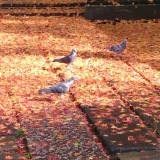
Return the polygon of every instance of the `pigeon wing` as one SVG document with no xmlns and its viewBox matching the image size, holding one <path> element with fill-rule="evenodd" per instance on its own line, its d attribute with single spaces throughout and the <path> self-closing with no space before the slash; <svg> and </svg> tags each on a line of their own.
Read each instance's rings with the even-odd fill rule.
<svg viewBox="0 0 160 160">
<path fill-rule="evenodd" d="M 68 90 L 68 86 L 64 85 L 66 84 L 61 83 L 57 85 L 52 87 L 51 88 L 52 93 L 64 93 Z"/>
<path fill-rule="evenodd" d="M 66 93 L 64 92 L 68 91 L 69 87 L 66 85 L 62 83 L 60 83 L 54 86 L 39 90 L 39 94 L 53 93 Z"/>
<path fill-rule="evenodd" d="M 110 49 L 110 51 L 117 52 L 115 53 L 120 52 L 121 52 L 122 48 L 122 46 L 120 45 L 114 45 L 116 46 L 112 46 Z"/>
<path fill-rule="evenodd" d="M 71 63 L 71 59 L 70 56 L 66 56 L 61 58 L 57 61 L 61 63 L 66 63 L 67 64 Z"/>
<path fill-rule="evenodd" d="M 123 41 L 121 44 L 110 47 L 105 48 L 110 51 L 112 51 L 118 54 L 119 53 L 121 53 L 125 50 L 127 41 L 126 39 L 124 40 Z"/>
</svg>

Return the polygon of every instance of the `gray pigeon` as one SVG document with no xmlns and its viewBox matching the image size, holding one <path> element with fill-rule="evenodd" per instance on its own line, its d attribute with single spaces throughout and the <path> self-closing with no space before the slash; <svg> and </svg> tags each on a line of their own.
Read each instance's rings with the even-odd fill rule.
<svg viewBox="0 0 160 160">
<path fill-rule="evenodd" d="M 73 77 L 67 81 L 62 82 L 50 87 L 43 89 L 39 90 L 39 94 L 52 93 L 57 93 L 61 95 L 64 93 L 66 93 L 70 88 L 74 81 L 78 79 L 74 77 Z"/>
<path fill-rule="evenodd" d="M 110 51 L 114 51 L 112 52 L 116 53 L 116 56 L 120 55 L 126 48 L 127 40 L 128 39 L 124 39 L 122 43 L 118 45 L 113 46 L 105 48 L 106 49 Z"/>
<path fill-rule="evenodd" d="M 70 54 L 71 55 L 68 55 L 59 59 L 54 59 L 53 62 L 56 62 L 68 64 L 68 66 L 72 67 L 71 66 L 71 65 L 74 61 L 76 58 L 77 54 L 77 50 L 74 48 L 73 48 Z"/>
</svg>

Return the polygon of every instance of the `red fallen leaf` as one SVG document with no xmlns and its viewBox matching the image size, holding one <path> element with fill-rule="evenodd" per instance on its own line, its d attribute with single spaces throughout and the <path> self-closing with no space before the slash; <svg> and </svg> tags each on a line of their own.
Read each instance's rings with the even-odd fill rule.
<svg viewBox="0 0 160 160">
<path fill-rule="evenodd" d="M 18 148 L 18 153 L 22 153 L 20 154 L 25 153 L 26 153 L 26 149 L 24 148 Z"/>
<path fill-rule="evenodd" d="M 122 122 L 131 123 L 132 123 L 132 118 L 128 117 L 124 117 L 126 118 L 122 119 Z"/>
<path fill-rule="evenodd" d="M 12 131 L 10 130 L 7 131 L 8 134 L 12 134 Z"/>
<path fill-rule="evenodd" d="M 108 127 L 108 125 L 106 124 L 102 124 L 100 125 L 104 128 L 102 129 L 107 129 Z"/>
<path fill-rule="evenodd" d="M 128 136 L 128 141 L 132 141 L 136 139 L 132 136 Z"/>
<path fill-rule="evenodd" d="M 48 155 L 47 158 L 49 160 L 59 160 L 59 158 L 55 155 Z"/>
<path fill-rule="evenodd" d="M 122 28 L 122 23 L 117 24 L 116 28 L 101 26 L 99 26 L 100 30 L 91 23 L 79 20 L 78 17 L 76 21 L 72 18 L 74 26 L 74 32 L 71 34 L 75 34 L 78 39 L 73 37 L 65 26 L 71 24 L 69 18 L 67 19 L 60 17 L 55 21 L 45 18 L 45 22 L 41 24 L 44 20 L 43 18 L 38 18 L 38 21 L 27 16 L 27 20 L 23 19 L 23 29 L 12 21 L 12 25 L 7 28 L 7 33 L 5 30 L 8 19 L 3 18 L 1 22 L 1 33 L 0 40 L 1 46 L 1 51 L 4 55 L 4 60 L 1 64 L 1 70 L 2 74 L 0 74 L 2 78 L 1 84 L 3 85 L 9 86 L 5 91 L 9 93 L 12 89 L 14 94 L 10 94 L 8 98 L 4 98 L 5 100 L 1 97 L 1 102 L 3 106 L 7 106 L 6 101 L 10 98 L 14 105 L 13 110 L 17 111 L 18 113 L 31 115 L 36 118 L 29 107 L 30 106 L 34 108 L 37 104 L 37 107 L 44 106 L 42 107 L 57 108 L 49 114 L 47 110 L 45 114 L 51 117 L 59 123 L 61 117 L 55 116 L 56 112 L 59 116 L 63 113 L 58 111 L 60 106 L 61 100 L 55 105 L 57 98 L 52 98 L 53 102 L 52 104 L 48 103 L 44 98 L 41 102 L 37 100 L 38 104 L 34 102 L 31 104 L 29 99 L 24 102 L 24 95 L 30 98 L 35 96 L 37 92 L 33 92 L 39 83 L 41 87 L 48 82 L 49 86 L 52 81 L 59 79 L 58 74 L 59 69 L 49 67 L 44 70 L 42 69 L 46 66 L 43 54 L 44 50 L 48 51 L 52 50 L 50 47 L 54 48 L 53 56 L 59 56 L 61 50 L 67 51 L 67 47 L 70 47 L 73 42 L 78 40 L 77 45 L 79 41 L 79 37 L 82 37 L 78 47 L 80 51 L 79 56 L 84 59 L 79 58 L 72 73 L 69 71 L 64 70 L 64 68 L 60 66 L 62 73 L 67 72 L 67 76 L 72 76 L 73 72 L 82 78 L 81 84 L 85 87 L 79 88 L 75 85 L 75 97 L 74 101 L 81 102 L 87 102 L 91 103 L 98 98 L 97 103 L 101 97 L 105 97 L 107 100 L 107 92 L 104 88 L 109 85 L 114 87 L 116 93 L 122 93 L 128 90 L 133 99 L 137 92 L 131 92 L 137 89 L 136 84 L 142 83 L 137 76 L 132 73 L 132 68 L 125 67 L 125 62 L 121 61 L 116 61 L 109 57 L 108 55 L 106 60 L 104 53 L 98 53 L 98 48 L 103 45 L 103 41 L 105 42 L 109 38 L 107 34 L 113 35 L 116 30 L 120 31 L 118 37 L 120 38 L 126 34 L 131 36 L 128 48 L 127 47 L 129 54 L 124 54 L 124 59 L 127 61 L 131 59 L 133 55 L 136 55 L 137 47 L 141 49 L 138 50 L 137 65 L 139 71 L 147 70 L 147 68 L 139 65 L 139 62 L 150 56 L 150 52 L 146 52 L 150 47 L 144 37 L 139 33 L 137 41 L 134 37 L 134 43 L 132 40 L 134 36 L 136 38 L 134 30 L 142 31 L 143 36 L 143 31 L 152 34 L 148 29 L 144 29 L 143 25 L 127 25 L 127 34 L 125 24 Z M 16 52 L 15 48 L 21 46 L 20 52 L 22 52 L 23 56 L 19 55 L 15 55 L 11 52 Z M 65 101 L 65 108 L 74 104 L 73 99 L 69 102 Z M 23 102 L 24 109 L 23 111 L 18 109 L 19 104 L 16 102 Z M 53 33 L 50 37 L 50 31 L 44 35 L 44 30 L 46 33 L 48 26 L 52 28 Z M 30 46 L 36 46 L 39 44 L 40 53 L 38 47 L 35 49 L 31 48 L 27 50 Z M 150 70 L 146 75 L 154 77 L 151 73 L 153 71 L 151 67 Z M 131 123 L 131 119 L 123 119 L 124 122 Z M 115 81 L 106 84 L 108 79 L 114 79 Z M 87 59 L 91 60 L 89 64 L 82 62 Z M 153 32 L 158 33 L 159 27 L 157 31 L 154 25 L 153 28 Z M 97 43 L 97 37 L 103 40 L 101 43 Z M 32 55 L 24 55 L 24 53 L 30 52 L 33 51 Z M 87 34 L 81 35 L 84 32 L 84 28 L 88 30 Z M 155 76 L 153 83 L 157 83 L 158 83 L 158 74 L 157 77 L 157 82 Z M 5 56 L 5 52 L 13 55 L 11 56 Z M 157 42 L 158 40 L 155 35 L 153 41 Z M 56 159 L 56 156 L 51 155 L 51 159 Z M 159 52 L 153 50 L 152 55 Z M 63 28 L 61 31 L 61 26 L 58 25 L 63 23 Z M 143 61 L 144 63 L 151 64 L 149 61 Z M 23 79 L 18 75 L 22 72 Z M 129 86 L 129 81 L 135 82 Z M 112 103 L 106 100 L 104 104 Z M 158 63 L 154 67 L 155 69 L 154 73 L 158 71 L 155 70 Z M 35 111 L 36 115 L 40 113 L 39 111 Z M 99 57 L 104 57 L 104 58 L 99 61 Z M 126 95 L 126 101 L 130 99 Z M 118 104 L 113 107 L 117 107 L 121 105 Z M 147 46 L 145 51 L 144 43 Z M 3 73 L 6 78 L 3 80 Z M 111 37 L 110 41 L 115 41 Z M 93 93 L 89 90 L 93 88 Z M 155 103 L 152 99 L 150 103 Z M 34 28 L 32 31 L 32 27 L 34 23 Z M 14 34 L 18 32 L 23 34 Z M 158 59 L 158 53 L 155 59 Z M 33 70 L 29 69 L 31 68 L 36 68 Z M 21 80 L 25 83 L 21 84 Z M 29 108 L 30 112 L 26 112 Z M 7 37 L 6 34 L 10 31 Z M 85 45 L 87 41 L 88 46 Z M 141 55 L 145 52 L 144 56 Z M 82 23 L 84 27 L 81 27 Z M 71 36 L 72 40 L 69 40 Z M 87 83 L 85 80 L 87 77 Z M 27 87 L 24 87 L 26 83 Z M 52 97 L 56 97 L 53 94 Z M 70 115 L 67 112 L 66 115 Z M 27 32 L 30 33 L 26 35 Z M 107 33 L 105 37 L 105 32 Z M 5 36 L 2 34 L 5 33 Z M 36 78 L 32 78 L 36 76 Z"/>
<path fill-rule="evenodd" d="M 22 153 L 26 152 L 26 146 L 24 138 L 20 138 L 16 143 L 18 148 L 18 152 Z"/>
<path fill-rule="evenodd" d="M 123 144 L 122 140 L 121 142 L 120 140 L 117 144 L 117 145 L 122 146 Z"/>
<path fill-rule="evenodd" d="M 46 142 L 41 141 L 43 142 L 40 142 L 42 147 L 46 149 L 50 147 L 49 146 Z"/>
<path fill-rule="evenodd" d="M 18 115 L 15 116 L 18 122 L 20 122 L 21 117 Z"/>
<path fill-rule="evenodd" d="M 0 109 L 0 115 L 4 115 L 4 110 Z"/>
<path fill-rule="evenodd" d="M 154 98 L 150 98 L 150 103 L 155 103 L 156 101 L 156 99 Z"/>
</svg>

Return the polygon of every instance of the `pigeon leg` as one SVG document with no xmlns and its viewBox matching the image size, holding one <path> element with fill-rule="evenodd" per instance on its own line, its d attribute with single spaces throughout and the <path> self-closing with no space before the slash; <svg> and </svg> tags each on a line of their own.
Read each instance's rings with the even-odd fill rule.
<svg viewBox="0 0 160 160">
<path fill-rule="evenodd" d="M 116 52 L 114 55 L 114 59 L 117 59 L 118 55 Z"/>
<path fill-rule="evenodd" d="M 59 95 L 62 100 L 64 97 L 64 96 L 65 95 L 61 94 Z"/>
<path fill-rule="evenodd" d="M 114 58 L 118 60 L 119 58 L 120 60 L 121 54 L 121 53 L 115 53 Z"/>
<path fill-rule="evenodd" d="M 67 67 L 67 69 L 72 69 L 73 68 L 71 62 Z"/>
</svg>

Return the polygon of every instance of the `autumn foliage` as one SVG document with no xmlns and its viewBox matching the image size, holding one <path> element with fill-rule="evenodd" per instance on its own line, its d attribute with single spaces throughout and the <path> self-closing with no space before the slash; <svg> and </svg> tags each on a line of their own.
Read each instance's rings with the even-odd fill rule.
<svg viewBox="0 0 160 160">
<path fill-rule="evenodd" d="M 76 113 L 76 106 L 80 104 L 98 104 L 113 105 L 117 103 L 120 98 L 119 92 L 127 102 L 133 95 L 139 97 L 153 91 L 154 86 L 160 87 L 160 36 L 160 27 L 159 22 L 149 21 L 144 23 L 143 21 L 122 21 L 114 25 L 110 23 L 105 24 L 93 23 L 80 17 L 17 17 L 7 15 L 0 18 L 0 92 L 1 96 L 0 101 L 0 114 L 9 117 L 10 121 L 15 124 L 15 129 L 20 128 L 20 124 L 24 124 L 31 121 L 30 127 L 38 127 L 42 124 L 38 120 L 45 116 L 48 118 L 52 117 L 54 112 L 54 123 L 64 120 L 65 112 L 68 117 L 68 113 L 75 113 L 74 118 L 80 118 Z M 45 87 L 53 85 L 61 81 L 68 79 L 73 76 L 77 77 L 78 79 L 71 88 L 70 92 L 64 95 L 63 100 L 57 94 L 42 95 L 38 95 L 38 90 Z M 112 52 L 103 50 L 107 46 L 120 43 L 126 36 L 128 39 L 127 49 L 119 60 L 114 59 Z M 65 64 L 53 63 L 53 59 L 69 54 L 69 53 L 74 46 L 78 51 L 72 70 L 67 70 Z M 27 135 L 27 130 L 24 125 L 23 129 Z M 0 130 L 5 129 L 2 123 Z M 155 95 L 156 99 L 159 95 Z"/>
</svg>

